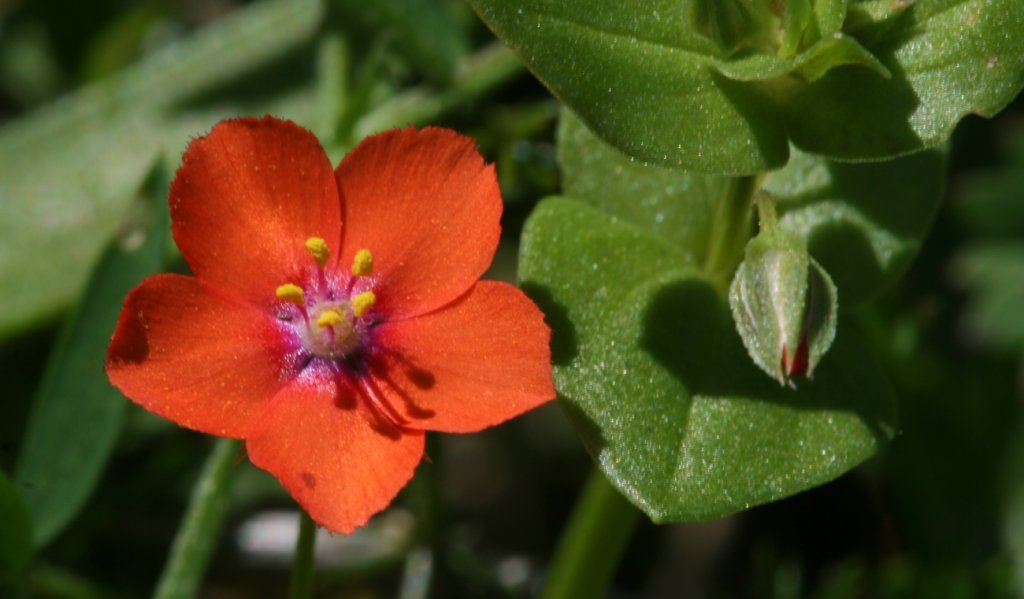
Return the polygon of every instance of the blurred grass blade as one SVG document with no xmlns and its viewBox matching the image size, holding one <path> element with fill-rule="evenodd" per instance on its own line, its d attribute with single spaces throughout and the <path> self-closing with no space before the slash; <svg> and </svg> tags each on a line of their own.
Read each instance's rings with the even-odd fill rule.
<svg viewBox="0 0 1024 599">
<path fill-rule="evenodd" d="M 436 1 L 408 0 L 379 0 L 375 2 L 367 2 L 360 0 L 334 0 L 334 5 L 343 21 L 351 24 L 352 33 L 370 37 L 357 40 L 366 44 L 375 39 L 387 38 L 416 69 L 422 76 L 434 85 L 443 85 L 449 83 L 453 77 L 458 61 L 468 54 L 470 43 L 465 30 L 458 22 L 448 3 Z"/>
<path fill-rule="evenodd" d="M 169 225 L 166 197 L 169 181 L 167 170 L 158 164 L 117 238 L 108 247 L 92 275 L 79 306 L 64 324 L 43 375 L 42 383 L 33 405 L 16 470 L 16 480 L 23 493 L 32 519 L 34 544 L 38 549 L 56 536 L 74 517 L 90 495 L 117 440 L 127 402 L 108 382 L 104 372 L 106 351 L 126 294 L 145 277 L 161 267 Z"/>
<path fill-rule="evenodd" d="M 0 471 L 0 534 L 0 573 L 17 571 L 27 560 L 31 553 L 32 546 L 29 516 L 22 499 L 15 488 L 4 473 Z"/>
<path fill-rule="evenodd" d="M 141 185 L 150 165 L 163 150 L 170 156 L 183 149 L 190 135 L 195 136 L 226 115 L 242 112 L 268 112 L 302 121 L 310 120 L 304 106 L 282 105 L 289 97 L 282 90 L 266 98 L 237 97 L 205 111 L 193 101 L 212 91 L 222 90 L 313 38 L 323 18 L 323 6 L 321 0 L 284 0 L 252 4 L 157 52 L 118 74 L 90 85 L 0 129 L 0 334 L 24 328 L 59 311 L 80 291 L 89 267 L 94 264 L 135 190 Z"/>
</svg>

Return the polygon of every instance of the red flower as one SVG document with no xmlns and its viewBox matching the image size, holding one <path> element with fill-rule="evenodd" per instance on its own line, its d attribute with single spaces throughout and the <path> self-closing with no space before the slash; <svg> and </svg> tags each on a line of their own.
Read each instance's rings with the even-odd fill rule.
<svg viewBox="0 0 1024 599">
<path fill-rule="evenodd" d="M 318 524 L 337 532 L 350 532 L 388 505 L 412 475 L 423 454 L 424 431 L 471 432 L 500 423 L 553 398 L 548 331 L 540 311 L 512 284 L 478 280 L 490 264 L 499 239 L 502 204 L 493 166 L 485 165 L 471 139 L 441 128 L 392 130 L 366 139 L 334 169 L 314 136 L 293 123 L 269 118 L 226 120 L 188 147 L 169 195 L 174 237 L 195 277 L 165 274 L 149 278 L 128 295 L 108 353 L 106 371 L 112 383 L 139 405 L 186 427 L 221 436 L 245 439 L 251 462 L 275 475 Z"/>
</svg>

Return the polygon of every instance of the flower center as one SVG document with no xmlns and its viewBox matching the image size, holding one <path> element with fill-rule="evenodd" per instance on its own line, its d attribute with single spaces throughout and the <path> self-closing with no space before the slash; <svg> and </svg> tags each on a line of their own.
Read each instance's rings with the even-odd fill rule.
<svg viewBox="0 0 1024 599">
<path fill-rule="evenodd" d="M 313 237 L 304 242 L 316 264 L 315 274 L 304 288 L 294 283 L 287 283 L 276 288 L 276 296 L 281 302 L 278 318 L 291 323 L 305 350 L 314 356 L 330 359 L 343 359 L 360 348 L 372 320 L 368 315 L 376 300 L 374 292 L 366 288 L 373 269 L 372 253 L 365 249 L 359 250 L 354 258 L 349 277 L 342 277 L 337 273 L 324 271 L 330 255 L 329 248 L 323 239 Z"/>
</svg>

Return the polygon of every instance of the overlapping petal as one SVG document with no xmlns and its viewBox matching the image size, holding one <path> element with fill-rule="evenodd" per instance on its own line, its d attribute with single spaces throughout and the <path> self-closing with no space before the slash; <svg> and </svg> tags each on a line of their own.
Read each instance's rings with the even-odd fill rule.
<svg viewBox="0 0 1024 599">
<path fill-rule="evenodd" d="M 378 418 L 363 400 L 355 398 L 350 389 L 333 379 L 333 374 L 324 369 L 300 377 L 278 394 L 260 417 L 260 423 L 247 440 L 247 450 L 252 463 L 272 473 L 306 510 L 315 522 L 335 532 L 348 533 L 361 526 L 374 514 L 386 507 L 411 477 L 422 456 L 424 444 L 423 434 L 415 431 L 401 433 Z"/>
<path fill-rule="evenodd" d="M 550 332 L 539 309 L 518 289 L 505 283 L 482 281 L 463 297 L 435 312 L 402 321 L 386 323 L 378 329 L 375 339 L 381 349 L 371 366 L 372 374 L 392 405 L 408 418 L 410 427 L 449 432 L 472 432 L 500 423 L 546 402 L 555 396 L 551 378 L 549 339 Z"/>
<path fill-rule="evenodd" d="M 190 145 L 170 191 L 174 237 L 197 278 L 161 274 L 146 281 L 129 295 L 109 350 L 107 370 L 111 382 L 140 405 L 184 426 L 223 436 L 245 438 L 252 463 L 273 473 L 316 522 L 335 532 L 349 533 L 387 506 L 412 475 L 423 454 L 424 430 L 469 432 L 499 423 L 554 398 L 548 345 L 550 333 L 539 310 L 515 286 L 478 280 L 491 263 L 500 235 L 501 199 L 493 167 L 485 164 L 471 139 L 441 128 L 394 130 L 363 140 L 334 171 L 314 136 L 293 123 L 266 118 L 228 120 Z M 333 354 L 310 342 L 312 313 L 321 302 L 364 298 L 371 288 L 369 326 L 356 351 Z M 358 250 L 365 248 L 373 253 L 373 273 L 344 288 L 347 270 Z M 322 271 L 313 270 L 314 259 L 304 244 L 309 237 L 323 237 L 332 253 Z M 303 290 L 278 300 L 274 291 L 287 282 Z"/>
<path fill-rule="evenodd" d="M 195 275 L 204 281 L 233 290 L 251 300 L 262 303 L 273 301 L 275 287 L 298 277 L 302 269 L 311 266 L 311 258 L 303 243 L 310 237 L 322 237 L 333 250 L 338 247 L 340 231 L 340 203 L 331 163 L 314 135 L 293 122 L 268 118 L 258 119 L 245 118 L 222 121 L 207 135 L 191 142 L 171 187 L 169 199 L 175 240 Z"/>
<path fill-rule="evenodd" d="M 409 317 L 435 309 L 464 293 L 489 267 L 500 236 L 501 197 L 493 167 L 485 164 L 471 139 L 446 129 L 428 128 L 421 130 L 411 128 L 389 131 L 366 139 L 347 155 L 336 171 L 344 207 L 342 265 L 348 264 L 359 249 L 368 247 L 374 255 L 378 313 L 389 319 Z"/>
<path fill-rule="evenodd" d="M 157 275 L 146 280 L 127 297 L 109 349 L 106 369 L 109 379 L 126 396 L 151 411 L 189 428 L 217 435 L 238 438 L 246 436 L 254 419 L 294 372 L 287 342 L 273 317 L 252 304 L 221 292 L 192 278 L 178 275 Z"/>
</svg>

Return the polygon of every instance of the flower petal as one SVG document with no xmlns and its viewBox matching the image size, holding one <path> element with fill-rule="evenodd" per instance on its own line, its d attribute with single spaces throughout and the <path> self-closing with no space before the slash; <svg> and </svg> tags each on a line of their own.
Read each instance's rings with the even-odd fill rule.
<svg viewBox="0 0 1024 599">
<path fill-rule="evenodd" d="M 448 432 L 470 432 L 494 425 L 543 404 L 555 396 L 551 375 L 550 332 L 539 309 L 517 288 L 505 283 L 481 281 L 465 296 L 437 311 L 411 319 L 383 324 L 378 329 L 373 343 L 380 348 L 370 366 L 377 384 L 392 405 L 409 419 L 409 427 Z"/>
<path fill-rule="evenodd" d="M 166 274 L 148 278 L 128 295 L 108 352 L 106 371 L 112 384 L 129 398 L 143 407 L 188 428 L 222 436 L 243 438 L 265 404 L 278 392 L 287 376 L 295 370 L 287 342 L 276 320 L 253 305 L 206 285 L 191 277 Z"/>
<path fill-rule="evenodd" d="M 252 301 L 267 304 L 275 301 L 274 290 L 280 285 L 294 281 L 315 263 L 304 244 L 309 237 L 322 237 L 332 251 L 338 251 L 340 235 L 340 203 L 331 163 L 313 134 L 291 122 L 268 117 L 225 120 L 216 125 L 209 134 L 193 141 L 183 156 L 183 162 L 172 184 L 169 198 L 175 241 L 198 279 L 236 291 Z"/>
<path fill-rule="evenodd" d="M 348 266 L 359 249 L 368 248 L 374 256 L 376 311 L 390 319 L 412 316 L 435 309 L 464 293 L 488 269 L 499 240 L 502 202 L 493 166 L 485 164 L 473 140 L 446 129 L 430 128 L 419 130 L 410 128 L 388 131 L 364 140 L 346 156 L 336 171 L 344 208 L 344 234 L 340 265 Z"/>
<path fill-rule="evenodd" d="M 335 375 L 324 369 L 313 368 L 283 390 L 269 405 L 261 417 L 261 423 L 247 440 L 247 450 L 252 463 L 272 473 L 316 522 L 334 532 L 349 533 L 366 523 L 370 517 L 385 508 L 410 479 L 423 454 L 424 436 L 419 431 L 399 432 L 376 418 L 366 402 L 332 380 Z"/>
</svg>

